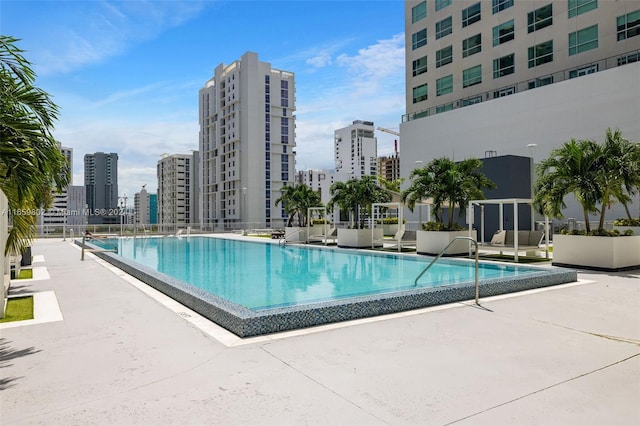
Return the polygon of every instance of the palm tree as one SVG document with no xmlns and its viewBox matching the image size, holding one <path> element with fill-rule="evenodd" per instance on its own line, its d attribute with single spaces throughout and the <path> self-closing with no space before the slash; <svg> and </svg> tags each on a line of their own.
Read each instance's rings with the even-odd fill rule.
<svg viewBox="0 0 640 426">
<path fill-rule="evenodd" d="M 54 186 L 60 190 L 68 184 L 69 178 L 68 162 L 59 150 L 59 145 L 51 133 L 58 115 L 58 108 L 46 92 L 34 86 L 36 76 L 21 49 L 17 48 L 15 44 L 18 40 L 9 36 L 0 35 L 0 188 L 6 196 L 8 200 L 11 227 L 4 253 L 20 254 L 35 236 L 36 213 L 39 208 L 48 208 L 51 204 L 51 192 Z"/>
<path fill-rule="evenodd" d="M 591 231 L 589 220 L 589 214 L 598 212 L 598 204 L 603 198 L 604 192 L 598 181 L 604 153 L 602 147 L 594 141 L 573 139 L 561 147 L 553 150 L 547 158 L 539 163 L 536 170 L 537 180 L 534 186 L 534 205 L 539 212 L 552 217 L 563 218 L 562 209 L 567 208 L 564 199 L 566 195 L 573 193 L 582 208 L 587 232 Z"/>
<path fill-rule="evenodd" d="M 631 220 L 632 218 L 628 205 L 632 197 L 636 195 L 640 187 L 640 143 L 632 143 L 628 140 L 622 137 L 620 130 L 616 129 L 613 133 L 609 127 L 606 132 L 604 147 L 604 173 L 602 185 L 605 189 L 599 225 L 600 230 L 604 228 L 604 217 L 606 209 L 612 202 L 611 198 L 614 198 L 624 206 L 627 218 Z"/>
<path fill-rule="evenodd" d="M 392 180 L 389 180 L 379 175 L 378 177 L 378 181 L 381 186 L 387 190 L 390 191 L 398 193 L 400 192 L 400 188 L 402 184 L 405 180 L 404 178 L 400 178 Z"/>
<path fill-rule="evenodd" d="M 299 212 L 298 210 L 299 220 L 300 226 L 306 226 L 309 219 L 308 214 L 308 209 L 312 207 L 321 207 L 322 205 L 321 198 L 319 192 L 311 189 L 306 185 L 302 184 L 298 186 L 298 204 Z"/>
<path fill-rule="evenodd" d="M 350 224 L 353 224 L 355 218 L 355 227 L 364 228 L 367 214 L 370 216 L 373 203 L 384 202 L 388 202 L 391 198 L 390 194 L 384 189 L 377 185 L 377 176 L 365 176 L 359 179 L 353 178 L 345 182 L 336 182 L 331 186 L 330 191 L 332 197 L 327 206 L 332 209 L 336 204 L 343 211 L 349 212 L 350 218 Z"/>
<path fill-rule="evenodd" d="M 492 189 L 496 187 L 495 183 L 478 170 L 483 166 L 479 159 L 467 159 L 457 163 L 445 157 L 441 157 L 433 160 L 423 168 L 415 169 L 410 173 L 411 185 L 402 194 L 402 199 L 413 212 L 416 203 L 428 198 L 432 198 L 436 219 L 440 224 L 445 225 L 441 212 L 446 204 L 449 210 L 447 229 L 452 229 L 454 225 L 454 211 L 457 204 L 459 208 L 459 216 L 464 216 L 468 202 L 474 199 L 484 199 L 483 188 Z"/>
<path fill-rule="evenodd" d="M 289 216 L 286 226 L 288 227 L 292 226 L 293 220 L 297 214 L 300 227 L 306 226 L 308 218 L 308 207 L 317 207 L 321 205 L 321 199 L 319 194 L 304 184 L 299 184 L 301 185 L 285 186 L 282 190 L 282 195 L 275 201 L 276 205 L 281 203 L 284 205 L 285 211 Z"/>
</svg>

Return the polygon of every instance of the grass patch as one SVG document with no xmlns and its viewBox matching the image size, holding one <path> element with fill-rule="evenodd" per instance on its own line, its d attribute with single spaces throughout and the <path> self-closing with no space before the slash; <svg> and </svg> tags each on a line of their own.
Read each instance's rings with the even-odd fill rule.
<svg viewBox="0 0 640 426">
<path fill-rule="evenodd" d="M 30 269 L 21 269 L 17 279 L 32 279 L 33 277 L 33 273 L 32 269 L 28 268 Z"/>
<path fill-rule="evenodd" d="M 33 319 L 33 296 L 27 296 L 25 297 L 16 297 L 7 299 L 7 304 L 4 318 L 0 319 L 0 323 Z"/>
</svg>

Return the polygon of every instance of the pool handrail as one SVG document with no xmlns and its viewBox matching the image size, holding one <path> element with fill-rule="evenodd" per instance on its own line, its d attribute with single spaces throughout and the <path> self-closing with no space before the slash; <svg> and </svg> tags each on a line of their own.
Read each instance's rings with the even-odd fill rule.
<svg viewBox="0 0 640 426">
<path fill-rule="evenodd" d="M 83 235 L 82 239 L 81 256 L 81 261 L 84 261 L 85 257 L 85 251 L 88 252 L 113 252 L 117 253 L 117 249 L 94 249 L 86 248 L 86 247 L 85 243 L 87 235 Z M 95 236 L 92 236 L 91 239 L 95 238 Z"/>
<path fill-rule="evenodd" d="M 418 281 L 430 268 L 435 262 L 443 256 L 446 251 L 452 244 L 458 240 L 467 240 L 473 242 L 475 249 L 475 301 L 476 305 L 479 305 L 479 283 L 478 276 L 479 266 L 479 262 L 478 243 L 474 238 L 466 236 L 458 236 L 451 240 L 447 245 L 427 266 L 416 278 L 414 281 L 414 286 L 418 286 Z"/>
</svg>

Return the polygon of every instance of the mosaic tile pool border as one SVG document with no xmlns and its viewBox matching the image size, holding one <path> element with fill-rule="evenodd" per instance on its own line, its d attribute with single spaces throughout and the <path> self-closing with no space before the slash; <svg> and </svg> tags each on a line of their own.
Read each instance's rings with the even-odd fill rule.
<svg viewBox="0 0 640 426">
<path fill-rule="evenodd" d="M 97 256 L 186 306 L 242 338 L 296 329 L 405 311 L 450 303 L 475 300 L 475 282 L 468 282 L 440 287 L 421 288 L 384 294 L 370 295 L 334 301 L 330 301 L 300 306 L 284 307 L 254 311 L 207 292 L 167 275 L 114 254 L 106 252 L 95 252 Z M 577 282 L 577 271 L 571 269 L 531 267 L 539 272 L 513 278 L 504 278 L 479 281 L 480 298 L 573 282 Z"/>
</svg>

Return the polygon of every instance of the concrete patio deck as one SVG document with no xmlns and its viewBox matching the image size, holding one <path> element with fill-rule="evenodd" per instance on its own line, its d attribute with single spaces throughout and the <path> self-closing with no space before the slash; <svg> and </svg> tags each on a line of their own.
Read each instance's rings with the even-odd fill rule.
<svg viewBox="0 0 640 426">
<path fill-rule="evenodd" d="M 90 255 L 81 262 L 79 249 L 67 241 L 37 240 L 32 250 L 48 274 L 37 274 L 40 279 L 13 281 L 10 295 L 38 293 L 51 309 L 41 309 L 34 322 L 0 324 L 0 421 L 3 425 L 56 424 L 208 424 L 304 424 L 529 425 L 639 425 L 640 417 L 640 271 L 601 273 L 579 271 L 579 283 L 481 300 L 484 309 L 463 303 L 249 339 L 240 339 Z"/>
</svg>

